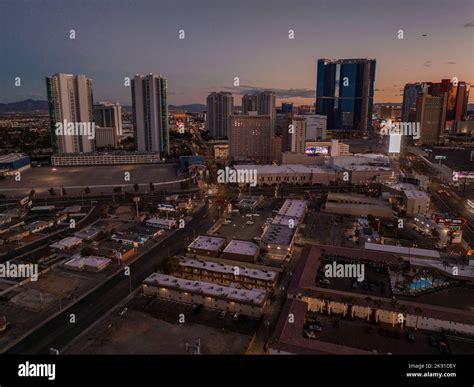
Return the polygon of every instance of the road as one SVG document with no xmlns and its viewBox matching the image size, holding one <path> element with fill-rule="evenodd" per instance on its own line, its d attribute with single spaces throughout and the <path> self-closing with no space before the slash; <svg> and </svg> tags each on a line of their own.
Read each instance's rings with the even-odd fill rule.
<svg viewBox="0 0 474 387">
<path fill-rule="evenodd" d="M 205 232 L 213 223 L 217 216 L 217 210 L 213 205 L 210 209 L 206 205 L 188 224 L 184 229 L 180 229 L 166 240 L 155 246 L 130 265 L 131 279 L 125 276 L 122 271 L 111 277 L 98 288 L 41 326 L 35 331 L 5 352 L 9 354 L 48 354 L 50 348 L 61 349 L 101 317 L 108 311 L 129 295 L 130 291 L 139 287 L 145 278 L 155 271 L 160 262 L 167 256 L 183 253 L 183 240 L 196 234 Z M 75 315 L 75 323 L 70 322 L 70 315 Z"/>
</svg>

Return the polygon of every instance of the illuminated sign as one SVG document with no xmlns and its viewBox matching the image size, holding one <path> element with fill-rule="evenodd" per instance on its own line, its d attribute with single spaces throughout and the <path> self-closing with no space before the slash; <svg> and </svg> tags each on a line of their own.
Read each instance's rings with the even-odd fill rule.
<svg viewBox="0 0 474 387">
<path fill-rule="evenodd" d="M 467 223 L 466 219 L 462 218 L 458 218 L 440 217 L 436 217 L 434 221 L 438 224 L 445 225 L 446 227 L 450 227 L 454 230 L 455 229 L 460 229 Z"/>
<path fill-rule="evenodd" d="M 329 153 L 329 147 L 325 146 L 308 146 L 306 147 L 305 148 L 305 154 L 310 155 L 310 156 L 322 154 L 324 155 L 328 155 Z"/>
</svg>

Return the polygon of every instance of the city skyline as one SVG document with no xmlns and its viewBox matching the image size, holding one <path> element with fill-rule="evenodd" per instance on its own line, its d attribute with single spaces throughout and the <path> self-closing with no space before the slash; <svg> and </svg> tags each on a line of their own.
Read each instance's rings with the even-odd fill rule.
<svg viewBox="0 0 474 387">
<path fill-rule="evenodd" d="M 293 3 L 281 0 L 272 3 L 252 2 L 254 12 L 248 13 L 248 1 L 208 1 L 195 4 L 189 1 L 140 2 L 140 7 L 129 8 L 129 1 L 83 3 L 62 5 L 55 1 L 46 4 L 7 1 L 5 5 L 4 36 L 0 50 L 5 53 L 0 82 L 2 93 L 0 103 L 12 102 L 30 98 L 45 100 L 44 77 L 55 73 L 84 74 L 94 81 L 94 100 L 116 101 L 124 105 L 131 105 L 131 90 L 124 85 L 124 77 L 132 77 L 137 73 L 157 73 L 169 79 L 169 104 L 205 103 L 207 95 L 214 91 L 227 91 L 238 97 L 259 90 L 276 91 L 278 105 L 283 101 L 305 104 L 314 103 L 317 60 L 324 58 L 374 58 L 377 62 L 374 102 L 401 102 L 404 84 L 453 78 L 473 83 L 472 54 L 472 34 L 474 22 L 464 15 L 472 14 L 473 6 L 470 1 L 437 2 L 423 1 L 413 4 L 407 1 L 381 5 L 372 0 L 361 1 L 358 10 L 354 12 L 345 1 L 326 3 L 301 0 Z M 21 87 L 15 86 L 15 77 L 21 77 Z M 129 20 L 144 21 L 130 27 Z M 234 77 L 239 77 L 240 86 L 234 86 Z M 294 39 L 289 39 L 289 30 L 294 30 Z M 184 31 L 184 39 L 179 39 L 179 30 Z M 399 39 L 398 30 L 403 30 L 403 39 Z M 76 39 L 69 39 L 72 28 Z M 105 20 L 101 17 L 105 11 L 108 16 Z M 270 16 L 261 20 L 262 13 Z"/>
</svg>

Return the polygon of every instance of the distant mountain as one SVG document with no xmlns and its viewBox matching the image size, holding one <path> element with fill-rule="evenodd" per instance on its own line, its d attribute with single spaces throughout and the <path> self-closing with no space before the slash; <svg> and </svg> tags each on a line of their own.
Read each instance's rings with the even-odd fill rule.
<svg viewBox="0 0 474 387">
<path fill-rule="evenodd" d="M 207 109 L 206 105 L 202 104 L 188 104 L 186 105 L 169 105 L 168 107 L 170 111 L 180 111 L 195 112 L 199 112 Z"/>
<path fill-rule="evenodd" d="M 0 103 L 0 113 L 13 112 L 13 113 L 20 112 L 47 111 L 48 111 L 48 101 L 36 100 L 29 99 L 27 100 L 9 103 Z M 202 104 L 188 104 L 186 105 L 169 105 L 169 111 L 180 111 L 195 112 L 199 112 L 206 109 L 206 105 Z M 132 112 L 132 107 L 128 105 L 121 106 L 125 112 Z"/>
<path fill-rule="evenodd" d="M 48 111 L 48 102 L 41 100 L 35 100 L 29 99 L 27 100 L 9 103 L 0 103 L 0 113 L 13 112 L 23 112 L 44 111 Z"/>
</svg>

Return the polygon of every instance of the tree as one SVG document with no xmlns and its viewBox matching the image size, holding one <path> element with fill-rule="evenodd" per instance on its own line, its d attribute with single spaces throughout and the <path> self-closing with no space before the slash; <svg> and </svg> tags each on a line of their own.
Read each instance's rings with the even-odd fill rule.
<svg viewBox="0 0 474 387">
<path fill-rule="evenodd" d="M 89 195 L 91 191 L 89 187 L 85 187 L 84 190 L 85 194 L 88 195 Z"/>
<path fill-rule="evenodd" d="M 36 191 L 33 189 L 32 189 L 29 194 L 29 198 L 30 200 L 35 197 Z"/>
<path fill-rule="evenodd" d="M 133 187 L 134 187 L 134 191 L 137 192 L 139 191 L 139 187 L 138 183 L 135 183 Z"/>
<path fill-rule="evenodd" d="M 81 249 L 81 256 L 90 256 L 95 254 L 96 252 L 93 248 L 89 246 L 86 246 Z"/>
<path fill-rule="evenodd" d="M 114 193 L 121 193 L 122 191 L 122 187 L 120 186 L 116 186 L 118 187 L 114 187 L 113 190 Z"/>
<path fill-rule="evenodd" d="M 56 194 L 55 190 L 52 186 L 48 191 L 51 196 L 57 195 Z"/>
<path fill-rule="evenodd" d="M 61 190 L 62 191 L 62 195 L 64 196 L 68 195 L 67 194 L 66 190 L 63 186 Z"/>
<path fill-rule="evenodd" d="M 155 189 L 154 184 L 151 182 L 149 183 L 150 191 L 154 191 Z"/>
</svg>

